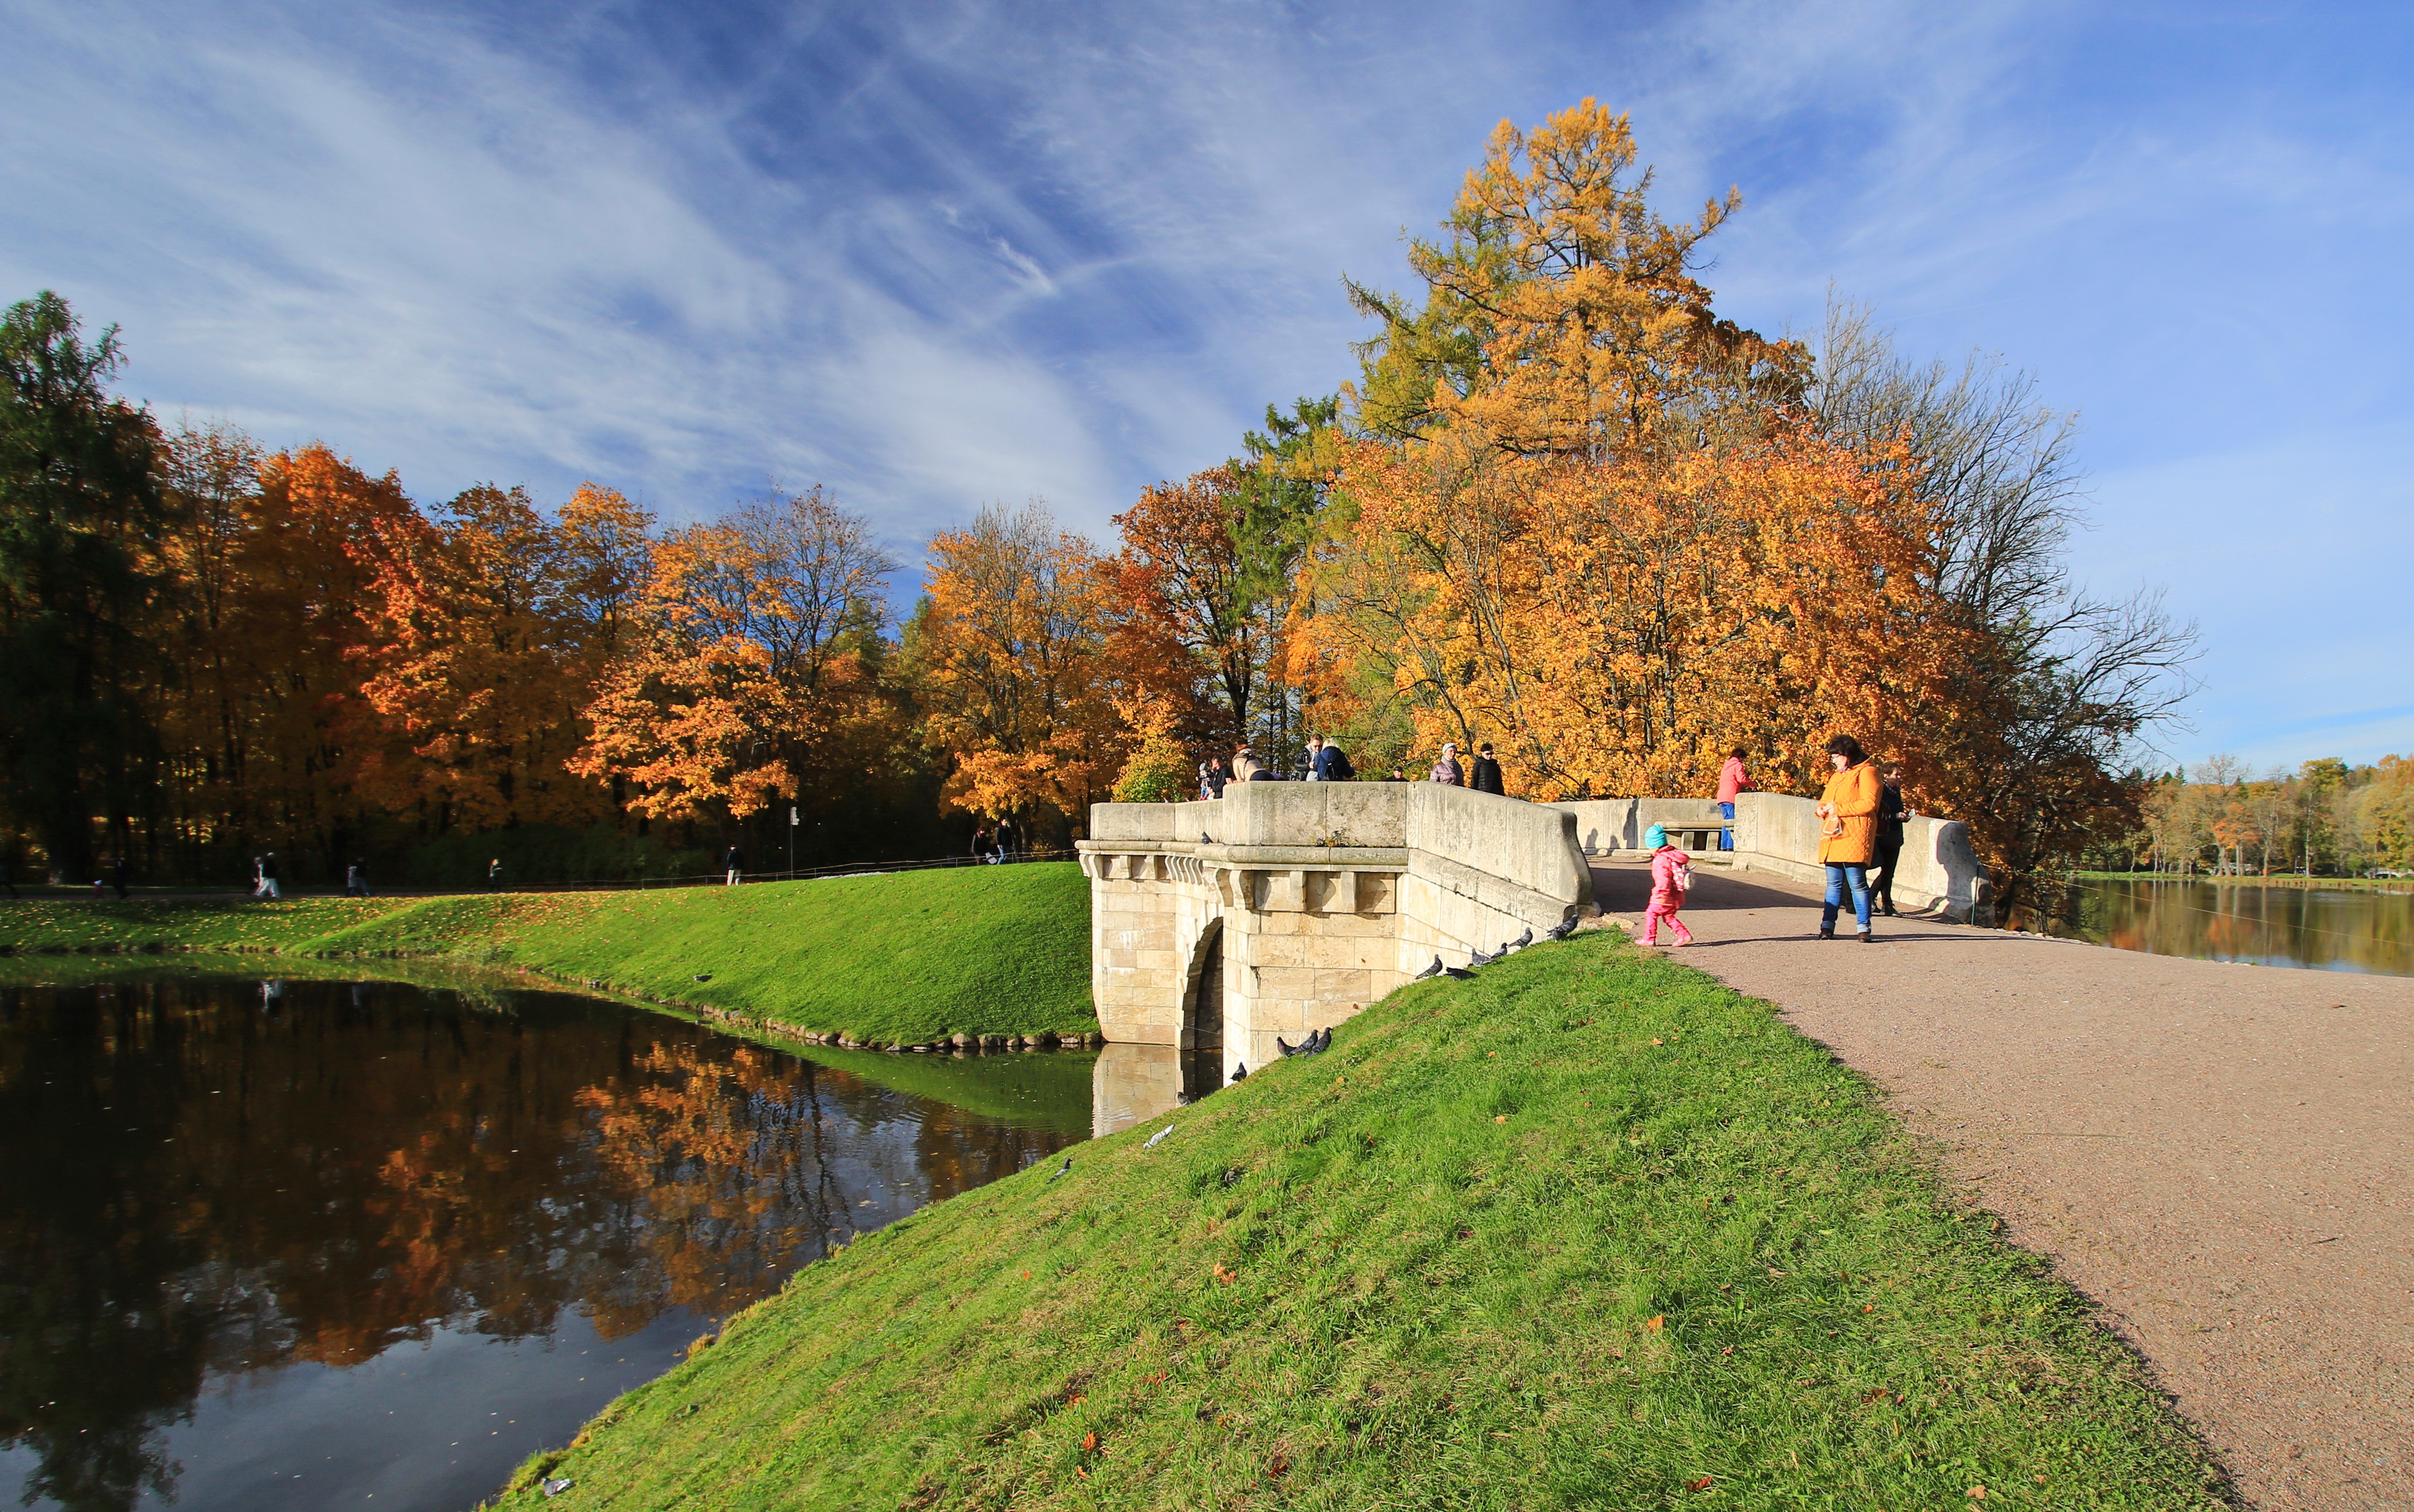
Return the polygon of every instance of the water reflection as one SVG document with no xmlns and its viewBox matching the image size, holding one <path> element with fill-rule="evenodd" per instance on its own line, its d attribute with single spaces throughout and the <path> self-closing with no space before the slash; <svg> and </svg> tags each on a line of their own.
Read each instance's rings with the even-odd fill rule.
<svg viewBox="0 0 2414 1512">
<path fill-rule="evenodd" d="M 1223 1081 L 1221 1051 L 1180 1051 L 1169 1045 L 1115 1043 L 1107 1045 L 1096 1058 L 1092 1083 L 1092 1134 L 1102 1138 L 1193 1103 L 1215 1090 Z"/>
<path fill-rule="evenodd" d="M 1056 1078 L 1077 1090 L 1070 1108 L 1044 1078 L 981 1113 L 638 1010 L 552 994 L 477 995 L 404 986 L 170 978 L 0 990 L 0 1483 L 37 1504 L 109 1512 L 174 1497 L 186 1508 L 377 1505 L 466 1507 L 534 1447 L 561 1442 L 608 1399 L 671 1364 L 679 1346 L 850 1236 L 1014 1170 L 1080 1137 L 1089 1069 L 1068 1058 Z"/>
<path fill-rule="evenodd" d="M 2188 957 L 2385 974 L 2414 975 L 2414 896 L 2348 889 L 2197 881 L 2109 880 L 2076 882 L 2053 912 L 2049 927 L 2127 949 Z"/>
</svg>

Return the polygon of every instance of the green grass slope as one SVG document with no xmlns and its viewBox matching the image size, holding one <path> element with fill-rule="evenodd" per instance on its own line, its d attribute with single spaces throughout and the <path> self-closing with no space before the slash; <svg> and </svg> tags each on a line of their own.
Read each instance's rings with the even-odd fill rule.
<svg viewBox="0 0 2414 1512">
<path fill-rule="evenodd" d="M 265 951 L 298 956 L 423 956 L 531 971 L 651 1000 L 674 1001 L 872 1042 L 920 1044 L 952 1032 L 1015 1035 L 1095 1031 L 1089 998 L 1088 883 L 1074 864 L 1034 864 L 710 888 L 368 900 L 24 902 L 0 905 L 0 947 L 19 952 L 180 949 Z"/>
<path fill-rule="evenodd" d="M 540 1505 L 537 1475 L 569 1476 L 587 1508 L 1661 1508 L 2201 1507 L 2219 1504 L 2219 1477 L 2138 1366 L 2036 1259 L 1990 1238 L 1983 1215 L 1953 1208 L 1863 1082 L 1756 1001 L 1599 933 L 1523 953 L 1469 982 L 1412 985 L 1343 1029 L 1328 1055 L 1281 1062 L 1200 1104 L 1072 1154 L 929 1209 L 806 1270 L 676 1371 L 612 1404 L 568 1450 L 526 1464 L 503 1505 Z"/>
</svg>

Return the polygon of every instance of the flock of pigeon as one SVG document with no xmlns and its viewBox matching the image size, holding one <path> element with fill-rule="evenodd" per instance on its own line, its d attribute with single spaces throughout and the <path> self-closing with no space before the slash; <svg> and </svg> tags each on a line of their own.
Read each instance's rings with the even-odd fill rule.
<svg viewBox="0 0 2414 1512">
<path fill-rule="evenodd" d="M 1495 952 L 1487 954 L 1480 950 L 1471 951 L 1468 968 L 1447 966 L 1438 954 L 1428 967 L 1415 974 L 1413 980 L 1425 980 L 1440 974 L 1462 980 L 1470 978 L 1474 973 L 1472 969 L 1491 965 L 1515 951 L 1534 943 L 1534 934 L 1529 926 L 1517 940 L 1506 941 Z M 1544 938 L 1549 941 L 1563 941 L 1576 930 L 1579 921 L 1572 917 L 1546 931 Z"/>
</svg>

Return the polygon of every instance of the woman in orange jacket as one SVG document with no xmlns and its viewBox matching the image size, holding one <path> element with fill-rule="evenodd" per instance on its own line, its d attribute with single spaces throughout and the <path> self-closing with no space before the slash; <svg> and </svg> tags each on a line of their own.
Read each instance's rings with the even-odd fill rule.
<svg viewBox="0 0 2414 1512">
<path fill-rule="evenodd" d="M 1821 859 L 1826 873 L 1826 889 L 1819 939 L 1831 941 L 1845 891 L 1849 889 L 1857 921 L 1860 942 L 1870 942 L 1870 909 L 1866 869 L 1874 857 L 1877 817 L 1883 789 L 1877 769 L 1853 736 L 1838 734 L 1825 747 L 1833 769 L 1815 811 L 1822 823 Z"/>
</svg>

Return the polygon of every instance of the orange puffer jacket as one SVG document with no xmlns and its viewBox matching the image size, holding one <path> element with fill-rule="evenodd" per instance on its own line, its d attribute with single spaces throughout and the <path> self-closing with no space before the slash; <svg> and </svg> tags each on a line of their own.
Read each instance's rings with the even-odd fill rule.
<svg viewBox="0 0 2414 1512">
<path fill-rule="evenodd" d="M 1841 823 L 1841 835 L 1823 838 L 1819 857 L 1823 863 L 1870 864 L 1874 856 L 1876 819 L 1883 786 L 1875 762 L 1868 761 L 1833 775 L 1825 785 L 1821 800 Z"/>
</svg>

